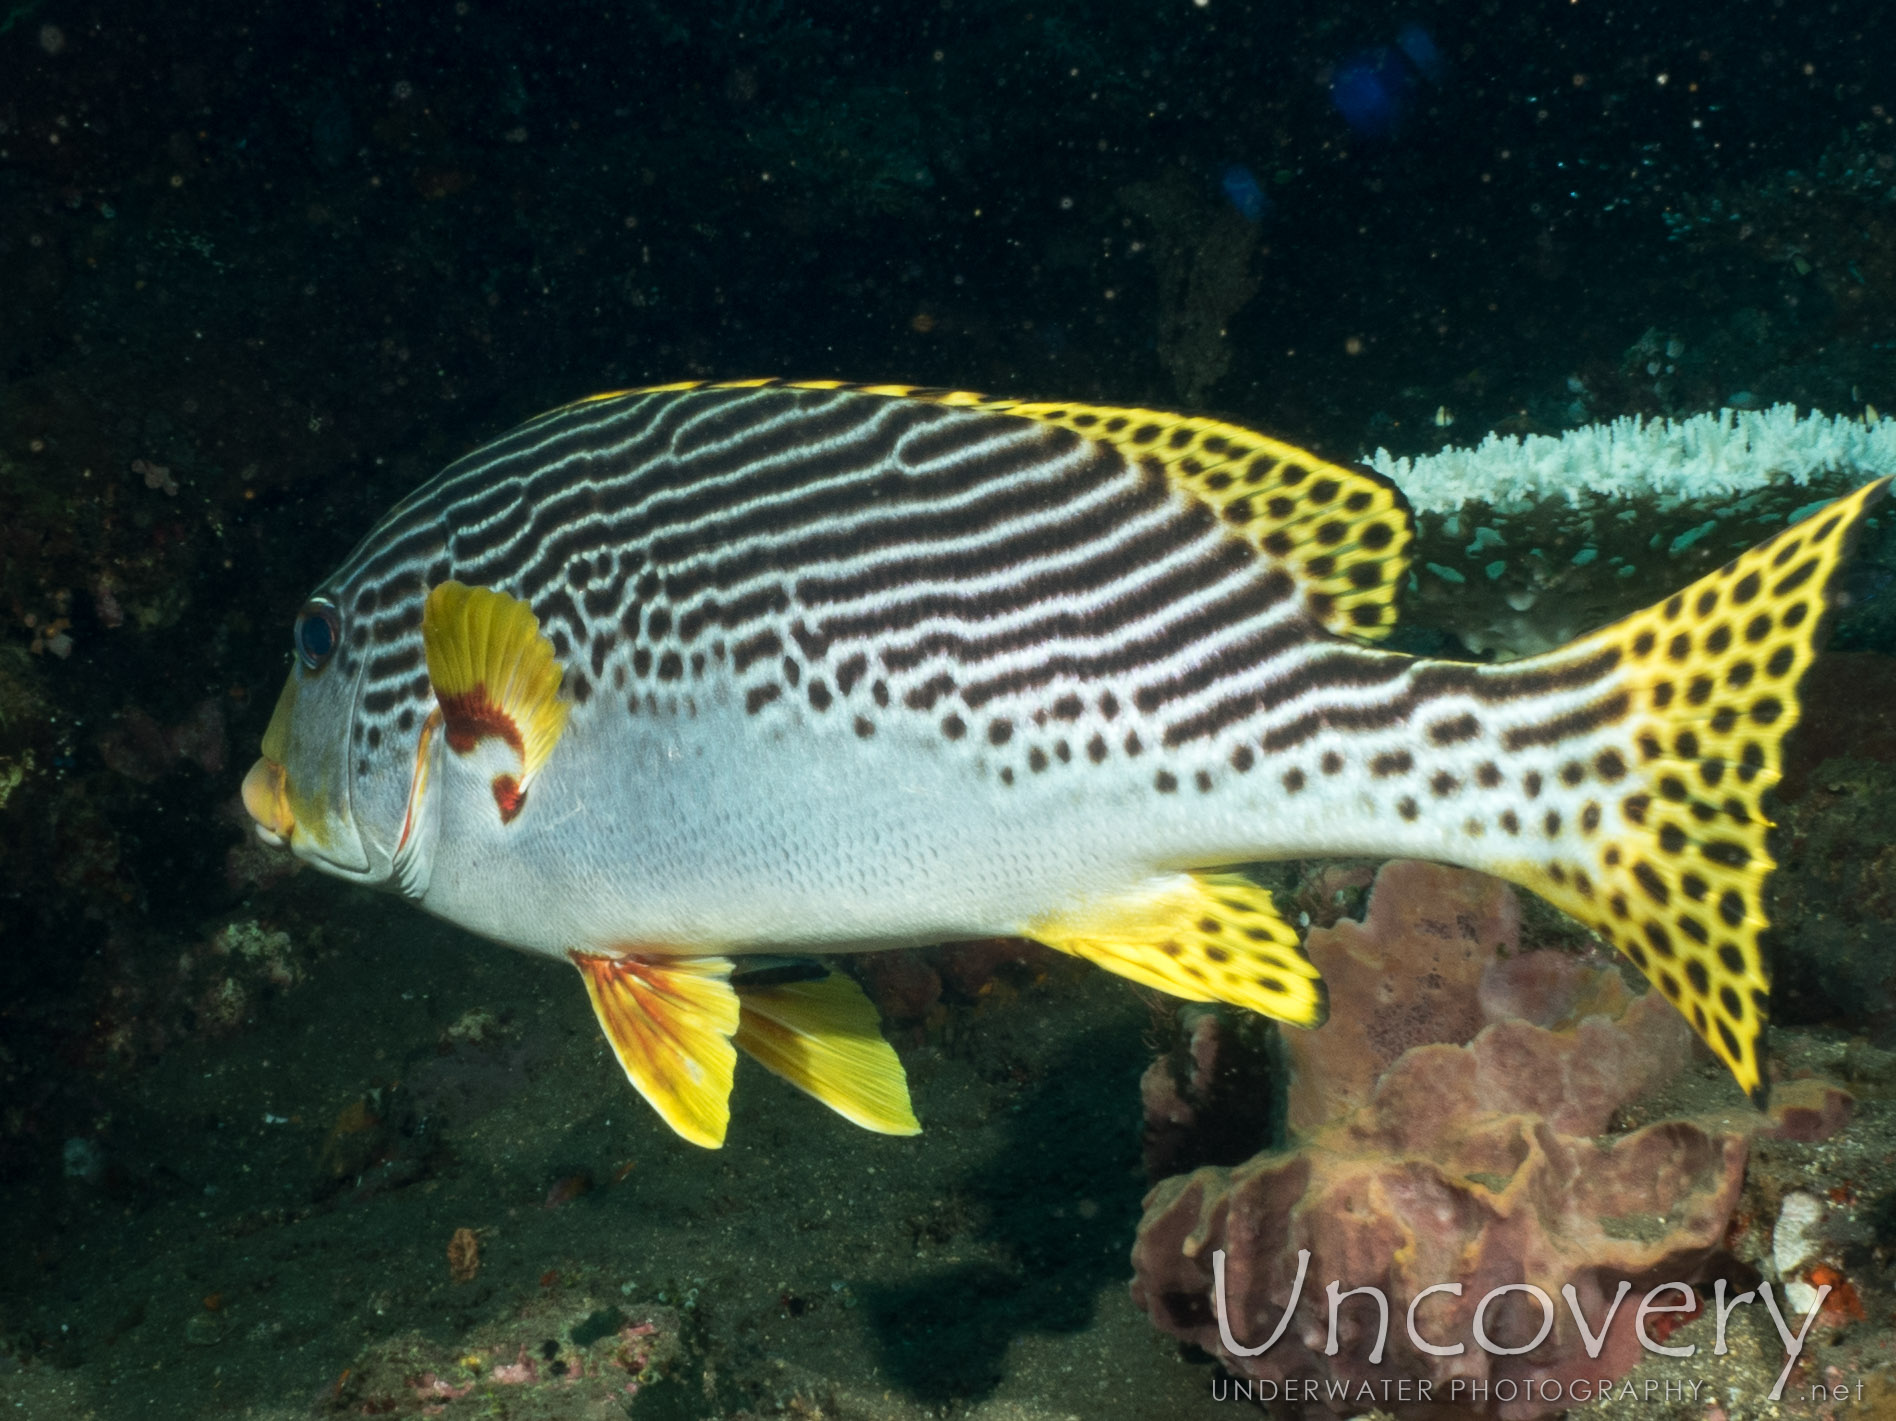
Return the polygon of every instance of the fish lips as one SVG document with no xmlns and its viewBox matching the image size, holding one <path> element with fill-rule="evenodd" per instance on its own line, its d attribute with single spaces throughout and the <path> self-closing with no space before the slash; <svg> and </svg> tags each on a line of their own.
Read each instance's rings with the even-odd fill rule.
<svg viewBox="0 0 1896 1421">
<path fill-rule="evenodd" d="M 285 766 L 267 756 L 259 758 L 246 775 L 242 787 L 242 803 L 252 819 L 257 837 L 268 846 L 283 848 L 341 878 L 366 881 L 379 878 L 357 835 L 347 832 L 348 825 L 330 826 L 344 831 L 333 838 L 320 832 L 318 826 L 328 816 L 316 816 L 300 819 L 293 805 L 293 793 Z"/>
<path fill-rule="evenodd" d="M 253 820 L 259 839 L 273 847 L 283 847 L 288 844 L 295 827 L 294 815 L 289 806 L 287 792 L 287 775 L 283 765 L 267 757 L 260 757 L 246 775 L 242 785 L 242 803 Z"/>
</svg>

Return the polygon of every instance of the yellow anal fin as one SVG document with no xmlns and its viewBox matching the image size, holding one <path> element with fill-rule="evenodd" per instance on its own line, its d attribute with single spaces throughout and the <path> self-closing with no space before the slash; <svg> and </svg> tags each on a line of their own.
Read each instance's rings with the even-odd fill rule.
<svg viewBox="0 0 1896 1421">
<path fill-rule="evenodd" d="M 904 1069 L 892 1048 L 881 1035 L 877 1010 L 854 981 L 838 971 L 823 978 L 738 989 L 741 1015 L 734 1043 L 765 1067 L 861 1127 L 885 1135 L 914 1135 L 921 1129 L 912 1111 Z"/>
<path fill-rule="evenodd" d="M 1870 509 L 1882 498 L 1890 480 L 1882 478 L 1842 498 L 1667 599 L 1542 659 L 1618 657 L 1612 693 L 1597 703 L 1624 735 L 1619 748 L 1600 751 L 1578 772 L 1603 792 L 1583 813 L 1582 826 L 1596 825 L 1581 856 L 1495 870 L 1533 889 L 1613 943 L 1676 1005 L 1755 1102 L 1765 1099 L 1763 1035 L 1768 1016 L 1769 980 L 1759 939 L 1769 926 L 1763 905 L 1763 886 L 1773 868 L 1762 798 L 1782 777 L 1782 741 L 1800 718 L 1799 682 L 1816 654 L 1833 602 L 1833 583 Z"/>
<path fill-rule="evenodd" d="M 1130 463 L 1154 468 L 1173 486 L 1211 507 L 1241 538 L 1293 578 L 1313 619 L 1331 633 L 1373 641 L 1386 637 L 1396 624 L 1395 597 L 1403 582 L 1414 537 L 1414 516 L 1396 484 L 1369 470 L 1331 463 L 1295 446 L 1217 418 L 1138 408 L 996 398 L 971 391 L 892 384 L 848 384 L 842 381 L 745 379 L 715 382 L 681 382 L 592 397 L 596 399 L 702 390 L 781 387 L 825 391 L 840 390 L 1011 416 L 1059 426 L 1118 450 Z"/>
<path fill-rule="evenodd" d="M 513 750 L 520 766 L 517 773 L 495 775 L 492 791 L 503 820 L 512 821 L 524 802 L 527 789 L 561 737 L 570 708 L 558 696 L 564 673 L 528 604 L 503 593 L 450 581 L 434 587 L 425 601 L 422 628 L 428 674 L 440 708 L 446 742 L 456 754 L 467 754 L 486 739 L 498 739 Z"/>
<path fill-rule="evenodd" d="M 1026 935 L 1146 986 L 1190 1000 L 1224 1002 L 1304 1027 L 1318 1027 L 1328 1016 L 1327 996 L 1318 972 L 1303 953 L 1297 932 L 1278 914 L 1268 890 L 1241 876 L 1181 874 L 1154 879 L 1137 890 L 1031 925 Z"/>
<path fill-rule="evenodd" d="M 735 1061 L 731 1037 L 740 1028 L 739 1000 L 730 983 L 731 962 L 723 958 L 659 959 L 574 952 L 568 954 L 580 971 L 599 1022 L 630 1082 L 682 1138 L 709 1149 L 721 1146 L 727 1130 Z"/>
</svg>

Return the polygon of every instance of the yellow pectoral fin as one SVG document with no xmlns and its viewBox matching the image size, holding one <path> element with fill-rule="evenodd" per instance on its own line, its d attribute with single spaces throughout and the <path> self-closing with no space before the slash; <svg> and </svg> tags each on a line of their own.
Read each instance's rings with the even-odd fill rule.
<svg viewBox="0 0 1896 1421">
<path fill-rule="evenodd" d="M 1146 986 L 1190 1000 L 1225 1002 L 1304 1027 L 1318 1027 L 1328 1016 L 1327 994 L 1317 971 L 1304 954 L 1296 931 L 1278 914 L 1268 890 L 1240 876 L 1182 874 L 1156 879 L 1129 893 L 1045 920 L 1027 929 L 1033 938 Z"/>
<path fill-rule="evenodd" d="M 558 697 L 564 672 L 528 603 L 496 591 L 449 581 L 434 587 L 426 600 L 421 627 L 429 677 L 439 704 L 448 746 L 458 754 L 466 754 L 486 739 L 499 739 L 519 757 L 518 775 L 497 774 L 491 787 L 503 821 L 512 821 L 524 802 L 527 788 L 558 742 L 566 724 L 569 706 Z"/>
<path fill-rule="evenodd" d="M 727 1128 L 736 1054 L 729 1038 L 739 1029 L 739 1002 L 728 979 L 732 964 L 725 958 L 652 959 L 573 952 L 568 954 L 581 972 L 599 1023 L 632 1084 L 682 1138 L 709 1149 L 722 1146 Z"/>
<path fill-rule="evenodd" d="M 904 1068 L 880 1032 L 878 1012 L 853 980 L 837 971 L 822 979 L 740 989 L 741 1016 L 735 1044 L 772 1071 L 864 1129 L 891 1135 L 917 1135 L 921 1128 L 911 1109 Z"/>
</svg>

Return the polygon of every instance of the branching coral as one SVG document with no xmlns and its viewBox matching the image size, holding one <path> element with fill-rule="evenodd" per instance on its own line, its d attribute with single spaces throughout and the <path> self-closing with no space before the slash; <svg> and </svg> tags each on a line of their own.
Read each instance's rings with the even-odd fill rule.
<svg viewBox="0 0 1896 1421">
<path fill-rule="evenodd" d="M 1781 529 L 1785 523 L 1887 470 L 1896 458 L 1896 418 L 1803 415 L 1786 403 L 1766 410 L 1724 410 L 1677 420 L 1626 418 L 1586 425 L 1556 437 L 1487 435 L 1478 445 L 1402 459 L 1380 449 L 1364 461 L 1399 485 L 1419 517 L 1415 592 L 1424 616 L 1440 617 L 1470 648 L 1522 655 L 1556 646 L 1593 627 L 1654 601 Z"/>
</svg>

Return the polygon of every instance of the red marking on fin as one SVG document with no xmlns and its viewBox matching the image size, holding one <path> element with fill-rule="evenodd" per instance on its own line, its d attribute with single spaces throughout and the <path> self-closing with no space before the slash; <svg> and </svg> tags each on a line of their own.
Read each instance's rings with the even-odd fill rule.
<svg viewBox="0 0 1896 1421">
<path fill-rule="evenodd" d="M 462 694 L 439 696 L 439 705 L 444 720 L 447 743 L 458 754 L 467 754 L 483 739 L 498 738 L 524 757 L 524 743 L 514 718 L 490 699 L 484 683 L 477 683 L 472 689 Z"/>
<path fill-rule="evenodd" d="M 494 776 L 491 787 L 503 823 L 510 823 L 524 804 L 525 793 L 514 776 L 507 774 Z"/>
<path fill-rule="evenodd" d="M 724 958 L 644 959 L 632 956 L 609 957 L 574 950 L 568 955 L 582 974 L 597 1017 L 624 1071 L 641 1094 L 684 1139 L 709 1149 L 721 1146 L 727 1130 L 735 1056 L 730 1037 L 740 1028 L 741 1012 L 738 997 L 728 981 L 732 964 Z"/>
</svg>

